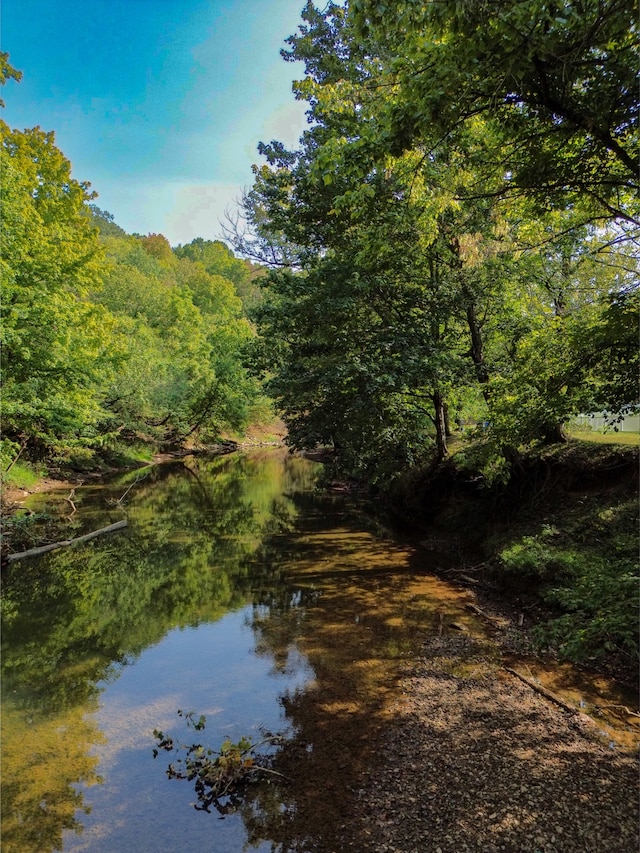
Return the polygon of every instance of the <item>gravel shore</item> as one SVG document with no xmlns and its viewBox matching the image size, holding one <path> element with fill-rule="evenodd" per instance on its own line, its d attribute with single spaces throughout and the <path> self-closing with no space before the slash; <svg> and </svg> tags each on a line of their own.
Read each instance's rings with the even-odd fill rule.
<svg viewBox="0 0 640 853">
<path fill-rule="evenodd" d="M 422 655 L 407 667 L 400 682 L 400 696 L 390 704 L 388 722 L 380 732 L 376 766 L 371 768 L 357 794 L 359 805 L 345 841 L 344 848 L 367 853 L 499 853 L 638 853 L 638 770 L 635 755 L 603 739 L 592 719 L 554 705 L 504 669 L 485 661 L 481 647 L 468 637 L 442 636 L 426 640 Z M 466 653 L 460 658 L 461 644 L 467 644 Z"/>
</svg>

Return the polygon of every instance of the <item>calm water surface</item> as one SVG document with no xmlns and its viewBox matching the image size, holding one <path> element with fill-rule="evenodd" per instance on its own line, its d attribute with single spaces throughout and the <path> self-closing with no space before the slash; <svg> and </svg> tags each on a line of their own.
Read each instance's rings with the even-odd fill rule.
<svg viewBox="0 0 640 853">
<path fill-rule="evenodd" d="M 352 499 L 315 490 L 319 465 L 271 450 L 162 466 L 75 492 L 75 514 L 63 495 L 46 497 L 48 509 L 68 516 L 69 538 L 127 517 L 127 529 L 33 560 L 14 563 L 4 578 L 2 642 L 2 850 L 6 853 L 47 853 L 54 850 L 117 853 L 196 850 L 213 852 L 330 850 L 338 836 L 346 798 L 366 763 L 369 734 L 384 714 L 385 699 L 392 689 L 397 665 L 410 653 L 421 632 L 453 619 L 473 634 L 483 631 L 465 605 L 471 596 L 428 575 L 430 555 L 393 542 Z M 292 783 L 256 786 L 236 812 L 225 816 L 194 810 L 195 793 L 189 783 L 166 778 L 167 754 L 153 758 L 155 727 L 191 744 L 195 739 L 217 749 L 225 738 L 259 737 L 264 729 L 286 737 L 275 763 Z M 204 732 L 187 732 L 178 708 L 207 716 Z"/>
</svg>

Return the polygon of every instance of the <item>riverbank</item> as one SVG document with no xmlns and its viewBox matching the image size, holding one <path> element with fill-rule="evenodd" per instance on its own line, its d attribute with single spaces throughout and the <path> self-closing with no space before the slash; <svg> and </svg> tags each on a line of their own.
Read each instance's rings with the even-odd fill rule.
<svg viewBox="0 0 640 853">
<path fill-rule="evenodd" d="M 507 481 L 491 481 L 477 468 L 478 448 L 465 447 L 443 465 L 401 476 L 382 495 L 383 508 L 423 550 L 437 553 L 436 570 L 443 577 L 474 590 L 485 610 L 507 616 L 515 650 L 539 651 L 604 672 L 637 688 L 638 681 L 637 555 L 638 551 L 638 447 L 573 440 L 566 445 L 547 448 L 525 455 Z M 97 471 L 64 473 L 63 478 L 44 477 L 25 489 L 11 488 L 3 490 L 3 553 L 34 546 L 35 527 L 27 532 L 28 546 L 20 541 L 21 525 L 6 523 L 31 494 L 53 490 L 70 490 L 121 468 Z M 229 438 L 216 447 L 157 454 L 147 464 L 159 464 L 189 453 L 228 452 L 236 448 L 283 444 L 284 426 L 280 423 L 255 430 L 240 443 Z M 43 529 L 44 541 L 55 541 L 55 530 Z M 307 452 L 306 456 L 328 462 L 330 458 Z M 337 481 L 330 481 L 329 488 L 348 487 Z"/>
<path fill-rule="evenodd" d="M 541 677 L 532 658 L 515 659 L 530 617 L 520 626 L 517 608 L 505 612 L 489 603 L 493 592 L 456 576 L 459 561 L 473 569 L 455 535 L 447 546 L 442 526 L 407 543 L 380 535 L 380 525 L 362 512 L 359 500 L 313 490 L 314 471 L 300 477 L 307 497 L 289 518 L 276 496 L 291 493 L 291 479 L 280 480 L 269 451 L 223 460 L 190 460 L 191 473 L 173 464 L 141 484 L 132 518 L 147 535 L 141 542 L 115 542 L 95 567 L 70 558 L 59 584 L 33 582 L 31 573 L 11 570 L 25 601 L 38 600 L 22 619 L 28 630 L 15 634 L 14 666 L 6 640 L 7 697 L 26 695 L 16 687 L 42 684 L 56 691 L 65 676 L 72 683 L 98 684 L 108 669 L 85 670 L 86 661 L 111 665 L 102 637 L 113 638 L 118 652 L 140 655 L 123 669 L 114 695 L 106 684 L 101 696 L 107 748 L 108 785 L 92 787 L 85 802 L 97 817 L 88 819 L 83 849 L 129 849 L 139 837 L 178 830 L 192 847 L 241 848 L 216 843 L 217 815 L 188 817 L 190 797 L 162 790 L 163 766 L 132 773 L 131 755 L 117 771 L 110 762 L 133 744 L 149 758 L 152 728 L 175 720 L 176 704 L 211 715 L 211 731 L 220 732 L 219 706 L 229 677 L 249 692 L 241 707 L 230 707 L 223 731 L 249 732 L 252 721 L 240 724 L 245 706 L 263 723 L 253 662 L 247 671 L 238 666 L 228 634 L 219 635 L 220 658 L 230 670 L 223 677 L 213 666 L 216 646 L 209 633 L 223 612 L 252 629 L 248 649 L 276 677 L 275 694 L 292 729 L 274 767 L 292 781 L 281 790 L 269 787 L 239 807 L 258 843 L 267 838 L 284 849 L 364 853 L 498 853 L 636 853 L 637 802 L 635 760 L 599 721 L 583 716 L 582 700 L 591 702 L 580 672 L 574 675 L 579 694 L 573 708 L 562 684 L 563 705 L 549 698 L 557 688 Z M 259 521 L 268 534 L 254 564 L 260 572 L 265 554 L 286 595 L 266 592 L 264 573 L 251 584 L 269 604 L 239 614 L 231 579 L 246 574 L 218 562 L 238 521 L 252 514 L 226 497 L 243 494 L 252 455 L 265 463 L 241 506 L 246 508 L 269 487 L 259 506 L 279 515 Z M 74 767 L 68 756 L 81 755 L 96 732 L 74 744 L 74 725 L 53 716 L 49 743 L 64 751 L 64 761 L 53 760 L 49 788 L 66 778 L 59 769 Z M 20 729 L 10 728 L 25 755 L 25 770 L 15 774 L 25 784 L 44 733 L 27 710 Z M 152 678 L 158 641 L 171 635 L 180 641 L 179 657 L 163 648 L 161 677 Z M 597 699 L 604 706 L 623 706 L 627 700 L 604 690 Z M 177 495 L 188 502 L 188 527 L 177 521 Z M 282 679 L 300 666 L 305 678 L 285 690 Z M 75 768 L 70 809 L 78 808 Z M 41 803 L 42 787 L 38 775 L 34 803 Z M 134 702 L 122 702 L 128 680 Z M 462 585 L 443 584 L 434 570 Z M 110 796 L 121 785 L 117 810 Z M 206 841 L 192 835 L 208 826 Z M 149 818 L 148 802 L 161 803 Z M 151 689 L 144 698 L 137 693 L 142 684 Z M 246 564 L 246 552 L 239 548 L 240 566 Z M 104 840 L 121 831 L 119 843 Z M 287 469 L 303 461 L 286 458 Z M 112 484 L 112 499 L 123 492 Z"/>
<path fill-rule="evenodd" d="M 537 650 L 605 672 L 638 687 L 638 447 L 596 444 L 573 440 L 565 445 L 549 447 L 524 455 L 507 480 L 491 482 L 462 454 L 437 467 L 401 478 L 382 495 L 387 512 L 407 530 L 423 532 L 421 547 L 448 552 L 448 560 L 441 563 L 440 575 L 472 588 L 492 609 L 505 613 L 516 627 L 521 650 Z"/>
<path fill-rule="evenodd" d="M 24 511 L 24 505 L 32 495 L 58 491 L 68 493 L 67 501 L 72 509 L 75 490 L 81 486 L 100 481 L 107 477 L 157 465 L 194 455 L 217 455 L 232 452 L 240 445 L 232 440 L 225 440 L 212 446 L 151 453 L 143 459 L 135 459 L 126 455 L 119 458 L 119 463 L 102 461 L 98 467 L 80 471 L 69 468 L 60 468 L 40 476 L 28 471 L 29 475 L 23 486 L 19 479 L 10 479 L 3 484 L 0 502 L 1 558 L 3 566 L 8 554 L 56 541 L 62 537 L 59 531 L 59 521 L 55 518 L 34 517 L 30 511 Z"/>
<path fill-rule="evenodd" d="M 0 507 L 3 515 L 10 515 L 31 495 L 62 489 L 72 489 L 85 483 L 100 479 L 108 475 L 179 459 L 189 455 L 210 455 L 229 452 L 240 447 L 282 446 L 286 435 L 286 427 L 281 419 L 275 418 L 271 421 L 251 425 L 244 434 L 223 434 L 216 445 L 193 445 L 174 450 L 159 450 L 152 445 L 141 445 L 136 448 L 129 448 L 124 444 L 119 452 L 111 453 L 107 452 L 103 460 L 99 454 L 94 454 L 88 468 L 79 471 L 68 466 L 56 467 L 49 472 L 41 468 L 44 473 L 38 474 L 37 470 L 25 470 L 26 478 L 24 485 L 15 476 L 6 476 L 2 486 Z"/>
<path fill-rule="evenodd" d="M 596 723 L 578 712 L 570 713 L 547 700 L 509 672 L 485 661 L 481 644 L 465 637 L 432 636 L 423 638 L 421 655 L 406 666 L 386 711 L 386 720 L 376 733 L 371 760 L 359 786 L 343 848 L 364 853 L 500 853 L 634 853 L 638 850 L 637 765 L 633 752 L 625 752 L 599 734 Z"/>
</svg>

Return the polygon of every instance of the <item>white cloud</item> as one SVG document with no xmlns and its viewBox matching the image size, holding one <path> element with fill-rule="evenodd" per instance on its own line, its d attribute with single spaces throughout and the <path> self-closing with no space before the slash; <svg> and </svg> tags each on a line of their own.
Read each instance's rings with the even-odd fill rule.
<svg viewBox="0 0 640 853">
<path fill-rule="evenodd" d="M 179 186 L 176 191 L 174 204 L 166 215 L 166 235 L 172 245 L 189 242 L 196 237 L 200 236 L 206 239 L 219 239 L 222 235 L 222 224 L 225 218 L 225 212 L 235 210 L 242 191 L 238 185 L 220 184 L 190 184 Z"/>
<path fill-rule="evenodd" d="M 222 238 L 222 223 L 225 218 L 225 211 L 235 209 L 243 189 L 239 184 L 186 182 L 134 181 L 128 180 L 115 184 L 111 183 L 103 194 L 97 186 L 100 193 L 96 203 L 113 214 L 117 224 L 129 233 L 161 233 L 167 238 L 172 246 L 187 243 L 196 237 L 213 240 Z"/>
<path fill-rule="evenodd" d="M 261 139 L 266 142 L 274 139 L 283 142 L 286 147 L 295 148 L 302 133 L 308 126 L 305 113 L 308 104 L 292 100 L 275 109 L 263 123 Z"/>
</svg>

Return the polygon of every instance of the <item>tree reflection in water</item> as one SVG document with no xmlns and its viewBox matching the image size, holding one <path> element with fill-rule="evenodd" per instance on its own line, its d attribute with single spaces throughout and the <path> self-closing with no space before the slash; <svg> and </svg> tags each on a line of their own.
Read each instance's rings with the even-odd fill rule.
<svg viewBox="0 0 640 853">
<path fill-rule="evenodd" d="M 245 611 L 261 669 L 268 662 L 276 679 L 268 689 L 280 692 L 282 726 L 294 732 L 270 759 L 270 766 L 293 782 L 251 785 L 237 808 L 247 830 L 236 840 L 240 851 L 247 844 L 284 851 L 338 849 L 343 828 L 357 804 L 356 790 L 375 750 L 375 736 L 385 717 L 385 698 L 418 627 L 434 617 L 436 605 L 419 590 L 408 569 L 409 552 L 377 537 L 374 523 L 341 497 L 313 493 L 318 467 L 302 459 L 268 451 L 157 467 L 128 493 L 125 506 L 129 521 L 127 531 L 10 567 L 3 582 L 3 852 L 27 853 L 74 848 L 72 832 L 85 824 L 97 830 L 81 849 L 158 849 L 151 828 L 175 822 L 196 834 L 209 831 L 173 813 L 148 815 L 139 807 L 134 822 L 114 820 L 96 807 L 89 822 L 83 815 L 88 786 L 99 781 L 96 755 L 102 738 L 94 712 L 104 702 L 126 666 L 136 666 L 177 629 L 195 633 L 235 611 Z M 121 496 L 136 474 L 109 485 L 76 490 L 74 533 L 117 520 L 109 500 Z M 126 812 L 128 798 L 139 792 L 115 791 L 108 797 L 93 799 Z M 173 686 L 154 682 L 139 702 L 164 701 Z M 194 706 L 218 675 L 203 672 L 202 683 L 192 685 Z M 252 696 L 255 732 L 264 713 L 258 694 Z M 123 747 L 120 751 L 133 768 L 143 760 Z M 197 660 L 179 661 L 176 666 L 189 666 L 200 677 Z M 126 772 L 109 773 L 126 785 Z M 298 689 L 278 687 L 280 677 Z M 150 760 L 151 740 L 142 752 Z"/>
<path fill-rule="evenodd" d="M 358 792 L 367 774 L 376 773 L 376 761 L 384 742 L 380 734 L 388 721 L 387 700 L 392 694 L 401 667 L 414 648 L 420 629 L 437 630 L 442 614 L 464 621 L 470 619 L 461 613 L 467 596 L 432 577 L 417 578 L 408 570 L 413 551 L 377 537 L 374 522 L 362 515 L 346 513 L 344 501 L 327 496 L 293 495 L 298 510 L 296 528 L 265 539 L 253 558 L 272 582 L 255 591 L 251 622 L 256 641 L 256 653 L 271 660 L 274 670 L 284 674 L 303 658 L 314 675 L 303 687 L 281 696 L 281 704 L 294 733 L 281 744 L 269 765 L 290 780 L 289 785 L 274 781 L 244 788 L 231 805 L 241 813 L 250 844 L 257 847 L 266 839 L 277 853 L 335 851 L 349 844 L 349 832 L 358 811 Z"/>
<path fill-rule="evenodd" d="M 130 522 L 126 532 L 11 566 L 3 577 L 2 612 L 2 721 L 2 850 L 31 853 L 62 849 L 64 830 L 81 831 L 85 788 L 101 781 L 95 770 L 99 760 L 89 751 L 104 740 L 92 719 L 102 691 L 146 649 L 158 643 L 170 630 L 212 622 L 252 601 L 254 584 L 262 589 L 270 582 L 257 562 L 249 562 L 265 535 L 293 527 L 296 509 L 286 493 L 314 486 L 314 465 L 271 451 L 155 467 L 128 493 L 124 505 Z M 74 501 L 78 511 L 68 523 L 73 536 L 122 517 L 113 504 L 139 475 L 132 473 L 107 486 L 77 489 Z M 47 510 L 65 515 L 69 507 L 62 496 L 48 498 Z"/>
</svg>

